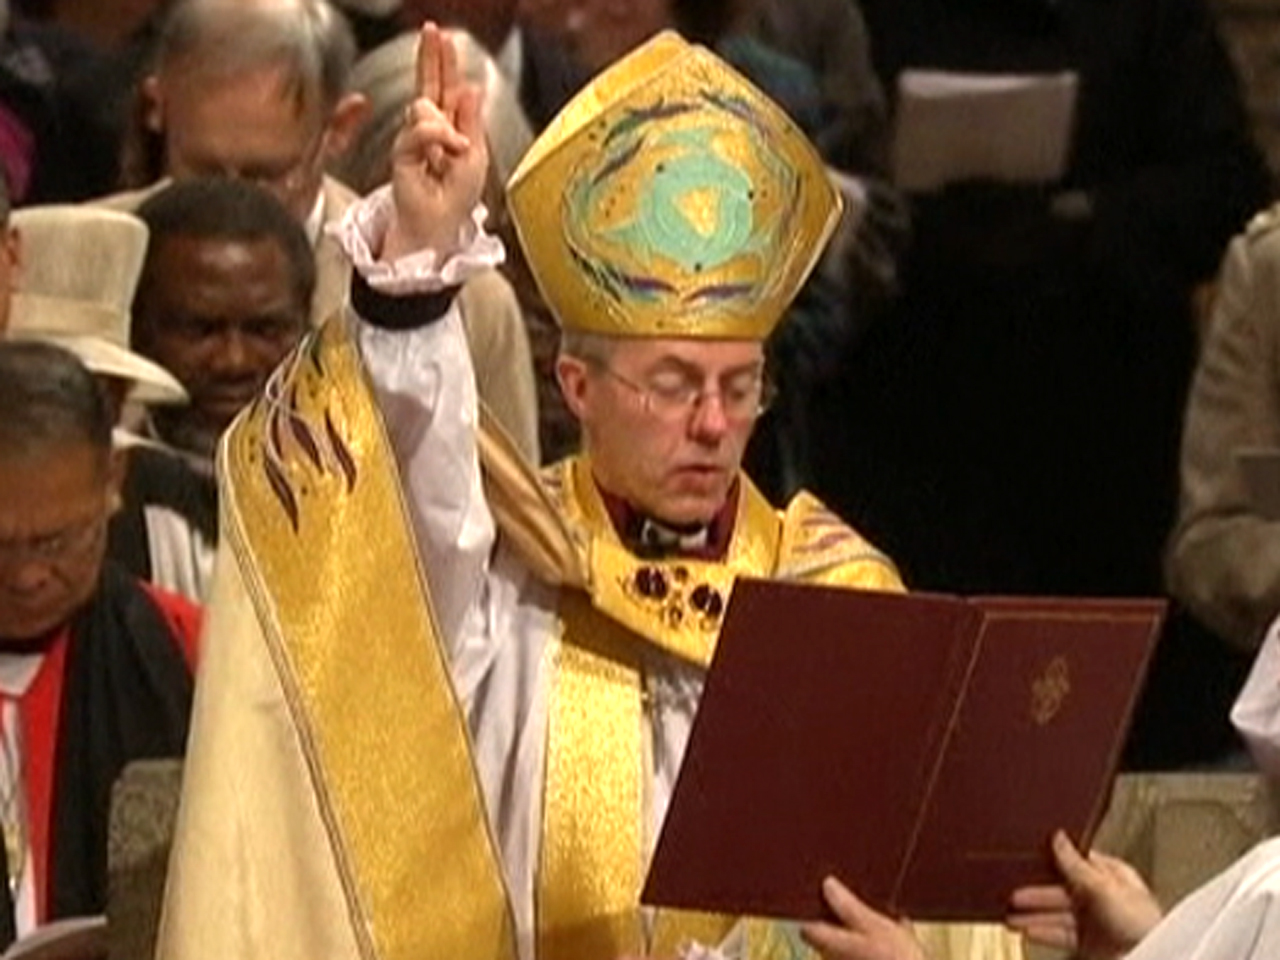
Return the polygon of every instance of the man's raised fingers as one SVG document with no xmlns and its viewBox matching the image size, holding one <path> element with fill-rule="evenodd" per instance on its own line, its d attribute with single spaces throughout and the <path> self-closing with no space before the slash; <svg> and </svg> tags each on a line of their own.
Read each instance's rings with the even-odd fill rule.
<svg viewBox="0 0 1280 960">
<path fill-rule="evenodd" d="M 417 81 L 415 93 L 418 98 L 425 98 L 436 104 L 441 102 L 441 75 L 442 37 L 440 29 L 434 22 L 429 21 L 424 23 L 420 31 L 417 51 L 416 72 Z"/>
<path fill-rule="evenodd" d="M 452 36 L 442 31 L 440 31 L 440 58 L 439 71 L 440 95 L 436 101 L 450 121 L 456 123 L 456 114 L 460 92 L 460 79 L 459 58 L 457 46 Z"/>
<path fill-rule="evenodd" d="M 483 94 L 478 86 L 468 83 L 461 83 L 459 88 L 454 119 L 454 126 L 459 133 L 473 143 L 482 143 L 486 135 L 483 117 Z"/>
<path fill-rule="evenodd" d="M 452 126 L 442 119 L 420 121 L 402 129 L 396 139 L 393 149 L 394 158 L 400 162 L 421 163 L 435 168 L 443 154 L 462 154 L 470 147 L 469 141 L 454 130 Z"/>
</svg>

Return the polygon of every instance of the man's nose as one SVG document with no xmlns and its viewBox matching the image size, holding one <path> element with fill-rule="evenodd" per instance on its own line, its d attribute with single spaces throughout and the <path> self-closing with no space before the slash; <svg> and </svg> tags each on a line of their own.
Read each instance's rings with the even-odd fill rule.
<svg viewBox="0 0 1280 960">
<path fill-rule="evenodd" d="M 28 557 L 12 559 L 0 575 L 0 582 L 3 586 L 3 591 L 13 596 L 26 597 L 36 595 L 46 588 L 53 574 L 50 564 L 41 560 Z"/>
<path fill-rule="evenodd" d="M 704 444 L 714 444 L 722 440 L 728 431 L 730 426 L 721 394 L 717 391 L 702 394 L 696 402 L 690 427 L 692 438 Z"/>
<path fill-rule="evenodd" d="M 216 368 L 224 372 L 240 373 L 248 369 L 252 362 L 252 350 L 244 334 L 238 330 L 228 330 L 220 339 L 219 347 L 215 359 Z"/>
</svg>

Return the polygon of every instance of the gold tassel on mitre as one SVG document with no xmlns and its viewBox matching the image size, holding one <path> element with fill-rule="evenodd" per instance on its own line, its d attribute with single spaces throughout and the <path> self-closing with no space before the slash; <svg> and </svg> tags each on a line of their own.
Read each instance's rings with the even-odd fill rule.
<svg viewBox="0 0 1280 960">
<path fill-rule="evenodd" d="M 614 336 L 764 339 L 778 322 L 817 261 L 840 215 L 840 199 L 818 154 L 802 132 L 776 104 L 714 54 L 669 32 L 659 35 L 602 73 L 561 112 L 527 153 L 508 185 L 510 210 L 531 269 L 548 304 L 564 328 Z"/>
</svg>

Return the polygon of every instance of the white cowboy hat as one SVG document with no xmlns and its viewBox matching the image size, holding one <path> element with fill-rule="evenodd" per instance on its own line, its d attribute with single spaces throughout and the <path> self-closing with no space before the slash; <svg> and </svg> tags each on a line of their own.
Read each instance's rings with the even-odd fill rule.
<svg viewBox="0 0 1280 960">
<path fill-rule="evenodd" d="M 179 381 L 162 366 L 128 349 L 132 300 L 145 257 L 148 232 L 142 221 L 130 214 L 90 206 L 48 205 L 15 210 L 9 220 L 19 233 L 21 245 L 21 269 L 11 305 L 9 336 L 14 339 L 36 339 L 54 343 L 75 353 L 91 372 L 133 382 L 130 400 L 148 404 L 185 403 L 189 397 Z"/>
</svg>

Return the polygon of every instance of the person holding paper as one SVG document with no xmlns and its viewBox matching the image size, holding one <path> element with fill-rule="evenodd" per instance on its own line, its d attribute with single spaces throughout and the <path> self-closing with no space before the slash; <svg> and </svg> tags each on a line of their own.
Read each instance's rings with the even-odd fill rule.
<svg viewBox="0 0 1280 960">
<path fill-rule="evenodd" d="M 356 268 L 349 311 L 310 336 L 224 438 L 220 463 L 224 527 L 158 954 L 162 958 L 611 958 L 626 955 L 755 957 L 789 955 L 796 938 L 774 924 L 642 910 L 638 902 L 648 850 L 661 823 L 734 577 L 747 574 L 900 591 L 893 563 L 808 495 L 775 512 L 738 470 L 742 449 L 768 394 L 761 342 L 816 259 L 838 209 L 815 152 L 771 103 L 714 56 L 665 33 L 599 77 L 534 146 L 510 185 L 511 205 L 532 269 L 567 332 L 560 381 L 588 439 L 588 452 L 535 477 L 477 404 L 463 334 L 452 301 L 455 286 L 502 255 L 479 227 L 485 148 L 476 92 L 458 81 L 454 47 L 430 24 L 420 38 L 418 93 L 395 143 L 392 184 L 352 209 L 340 237 Z M 1017 957 L 1017 942 L 998 928 L 942 930 L 957 959 Z"/>
<path fill-rule="evenodd" d="M 1027 182 L 999 182 L 996 170 L 913 195 L 913 242 L 903 269 L 903 296 L 894 315 L 865 341 L 825 429 L 816 491 L 837 509 L 856 505 L 915 583 L 930 590 L 1140 596 L 1160 591 L 1159 556 L 1173 516 L 1177 437 L 1193 346 L 1192 289 L 1212 278 L 1227 240 L 1269 196 L 1269 174 L 1252 140 L 1238 84 L 1205 0 L 861 0 L 880 80 L 902 101 L 898 80 L 912 70 L 945 71 L 1013 84 L 1073 75 L 1076 92 L 1064 174 Z M 1023 128 L 1023 141 L 1041 142 L 1049 133 Z M 983 140 L 985 130 L 970 129 L 970 142 Z"/>
</svg>

